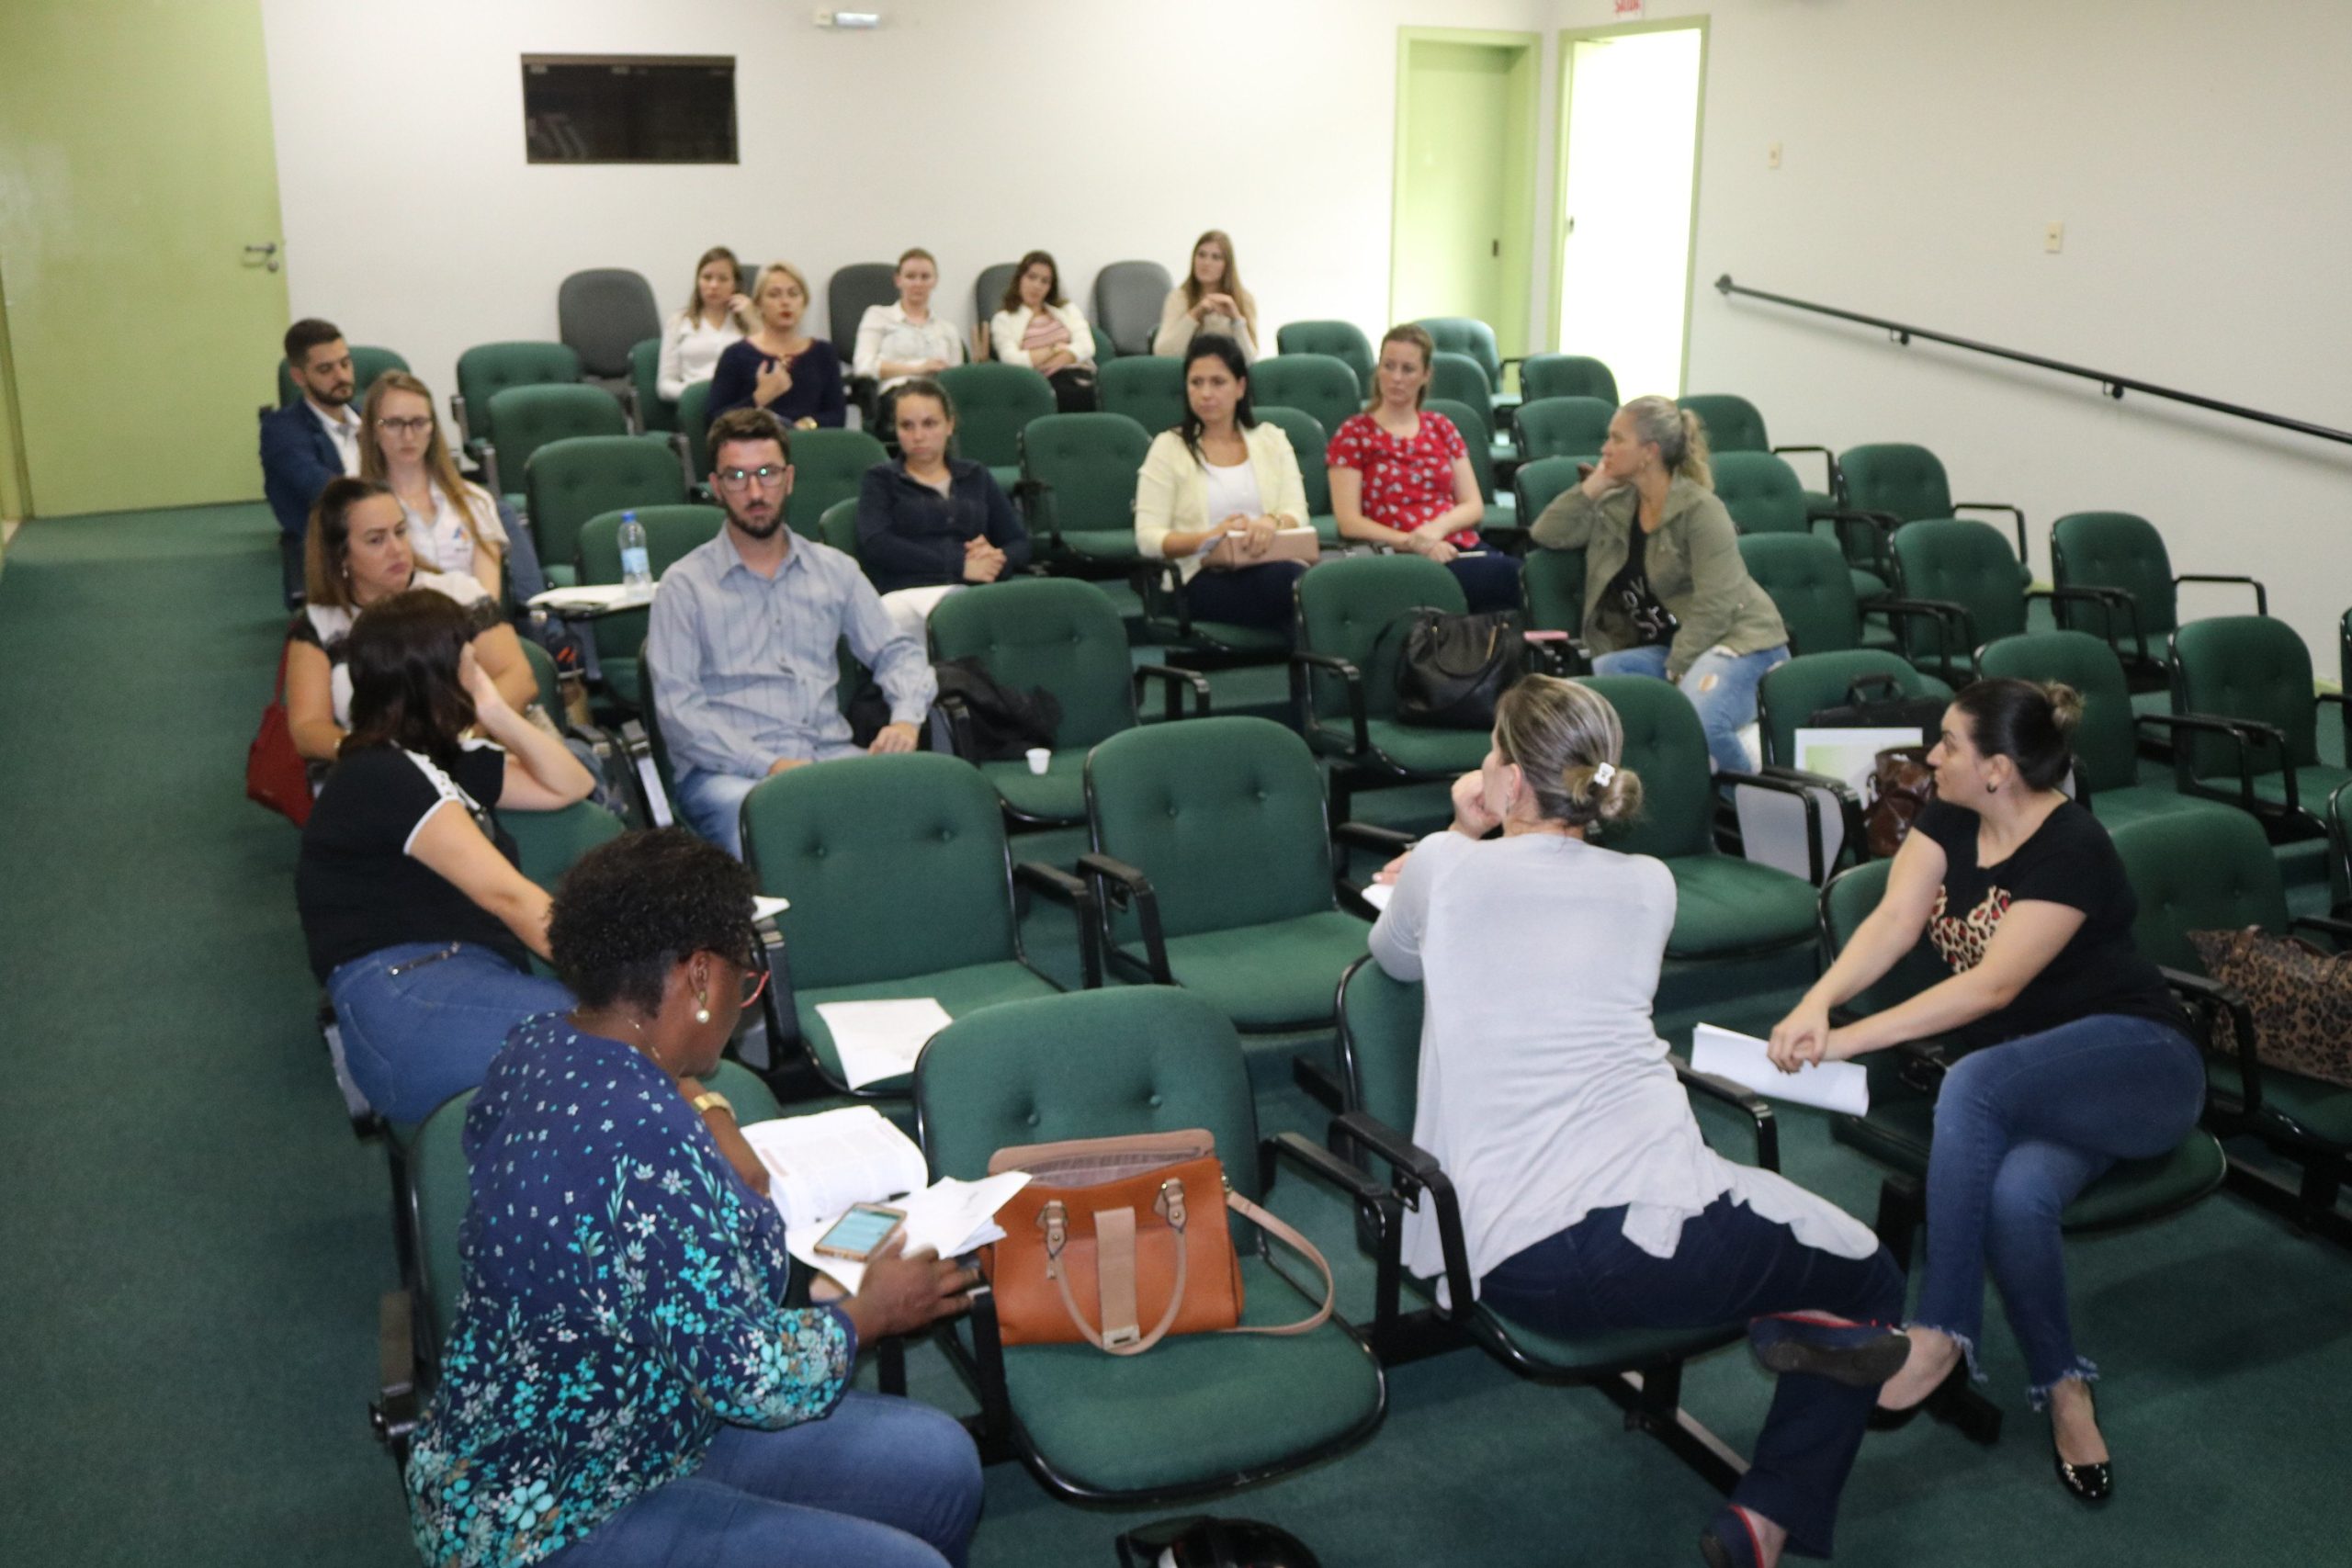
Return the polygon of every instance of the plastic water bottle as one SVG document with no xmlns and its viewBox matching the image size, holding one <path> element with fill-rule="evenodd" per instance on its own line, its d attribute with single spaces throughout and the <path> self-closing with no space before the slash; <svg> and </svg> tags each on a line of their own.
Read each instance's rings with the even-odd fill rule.
<svg viewBox="0 0 2352 1568">
<path fill-rule="evenodd" d="M 633 590 L 649 590 L 653 586 L 646 533 L 633 510 L 625 511 L 617 533 L 617 540 L 622 568 L 624 586 Z"/>
</svg>

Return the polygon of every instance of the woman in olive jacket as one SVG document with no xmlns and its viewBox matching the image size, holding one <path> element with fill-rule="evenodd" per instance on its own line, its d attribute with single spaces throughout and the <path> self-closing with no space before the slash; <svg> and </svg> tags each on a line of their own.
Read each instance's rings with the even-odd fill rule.
<svg viewBox="0 0 2352 1568">
<path fill-rule="evenodd" d="M 1584 631 L 1599 675 L 1645 675 L 1676 682 L 1699 714 L 1715 768 L 1747 772 L 1757 766 L 1739 733 L 1757 717 L 1757 689 L 1765 673 L 1789 658 L 1787 632 L 1771 600 L 1744 569 L 1733 521 L 1711 488 L 1706 442 L 1699 419 L 1665 397 L 1646 396 L 1626 403 L 1612 418 L 1598 468 L 1546 507 L 1531 530 L 1538 547 L 1586 551 Z"/>
</svg>

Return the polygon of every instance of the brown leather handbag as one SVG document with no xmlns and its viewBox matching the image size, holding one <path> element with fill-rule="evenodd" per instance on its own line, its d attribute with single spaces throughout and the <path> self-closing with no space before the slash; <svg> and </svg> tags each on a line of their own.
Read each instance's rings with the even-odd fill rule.
<svg viewBox="0 0 2352 1568">
<path fill-rule="evenodd" d="M 1025 1169 L 1034 1179 L 1000 1211 L 996 1221 L 1007 1235 L 982 1255 L 1002 1342 L 1009 1345 L 1086 1342 L 1114 1355 L 1141 1355 L 1169 1335 L 1213 1332 L 1295 1335 L 1317 1327 L 1330 1316 L 1335 1287 L 1327 1260 L 1302 1235 L 1228 1188 L 1210 1133 L 1188 1131 L 1021 1146 L 1001 1149 L 989 1163 L 989 1174 Z M 1242 1326 L 1243 1284 L 1227 1218 L 1228 1206 L 1311 1261 L 1323 1281 L 1323 1303 L 1307 1318 L 1283 1325 Z"/>
<path fill-rule="evenodd" d="M 1864 822 L 1869 851 L 1873 858 L 1892 857 L 1921 811 L 1935 798 L 1935 772 L 1927 762 L 1928 747 L 1898 747 L 1878 751 L 1871 774 L 1867 781 Z"/>
<path fill-rule="evenodd" d="M 2352 1087 L 2352 954 L 2331 955 L 2300 938 L 2269 934 L 2257 926 L 2239 930 L 2187 932 L 2211 975 L 2245 996 L 2256 1023 L 2257 1057 L 2268 1066 L 2341 1086 Z"/>
</svg>

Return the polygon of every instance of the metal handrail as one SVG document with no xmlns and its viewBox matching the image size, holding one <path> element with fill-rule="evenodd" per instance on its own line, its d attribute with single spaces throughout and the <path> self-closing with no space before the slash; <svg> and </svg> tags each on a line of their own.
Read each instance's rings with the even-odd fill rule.
<svg viewBox="0 0 2352 1568">
<path fill-rule="evenodd" d="M 1713 285 L 1724 296 L 1740 295 L 1884 330 L 1900 344 L 1906 345 L 1915 337 L 2095 381 L 2109 397 L 2120 400 L 2129 389 L 2351 446 L 2352 432 L 2260 411 L 2120 375 L 1739 285 L 1725 273 Z"/>
</svg>

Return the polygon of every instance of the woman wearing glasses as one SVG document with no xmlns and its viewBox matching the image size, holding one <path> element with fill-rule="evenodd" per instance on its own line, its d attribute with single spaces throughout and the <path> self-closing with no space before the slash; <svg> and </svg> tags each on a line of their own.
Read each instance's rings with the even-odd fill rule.
<svg viewBox="0 0 2352 1568">
<path fill-rule="evenodd" d="M 303 832 L 295 891 L 313 972 L 331 995 L 352 1080 L 387 1122 L 419 1122 L 447 1097 L 474 1085 L 507 1034 L 524 1017 L 570 1005 L 567 991 L 529 971 L 530 955 L 548 956 L 548 897 L 516 869 L 514 844 L 500 826 L 496 809 L 559 810 L 588 796 L 594 780 L 559 739 L 520 716 L 474 656 L 472 619 L 443 592 L 420 588 L 391 594 L 358 615 L 344 645 L 352 686 L 351 726 Z"/>
<path fill-rule="evenodd" d="M 460 478 L 434 414 L 430 391 L 421 380 L 405 371 L 392 370 L 380 375 L 368 393 L 363 411 L 360 478 L 390 490 L 406 519 L 411 553 L 423 570 L 469 575 L 493 601 L 502 597 L 503 564 L 511 538 L 489 491 Z"/>
</svg>

